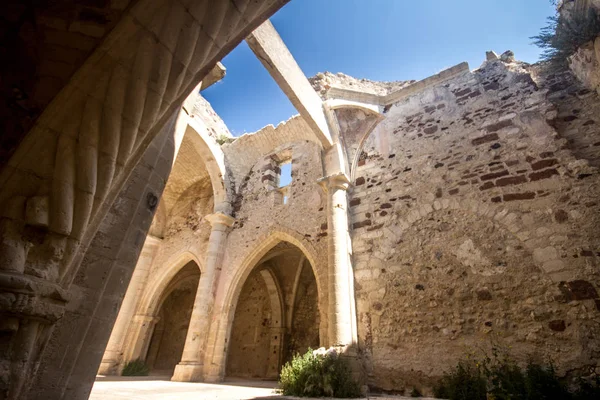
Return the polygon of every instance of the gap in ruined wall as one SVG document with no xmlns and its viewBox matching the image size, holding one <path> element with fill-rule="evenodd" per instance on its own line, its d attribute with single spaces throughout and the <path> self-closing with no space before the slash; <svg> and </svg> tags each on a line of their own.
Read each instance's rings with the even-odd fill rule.
<svg viewBox="0 0 600 400">
<path fill-rule="evenodd" d="M 246 42 L 241 42 L 222 62 L 227 68 L 227 73 L 224 79 L 216 84 L 202 91 L 202 95 L 209 101 L 219 116 L 223 119 L 233 135 L 237 137 L 247 133 L 256 132 L 269 125 L 277 126 L 281 122 L 288 120 L 298 112 L 249 48 Z M 234 100 L 230 97 L 233 92 L 238 94 Z M 236 107 L 231 107 L 233 102 Z"/>
</svg>

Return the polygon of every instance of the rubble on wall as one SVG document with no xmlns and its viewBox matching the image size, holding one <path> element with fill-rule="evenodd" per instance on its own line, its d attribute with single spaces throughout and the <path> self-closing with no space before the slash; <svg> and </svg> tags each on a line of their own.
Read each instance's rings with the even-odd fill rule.
<svg viewBox="0 0 600 400">
<path fill-rule="evenodd" d="M 319 73 L 313 77 L 309 78 L 309 80 L 316 92 L 323 96 L 330 87 L 334 87 L 380 95 L 385 95 L 396 91 L 406 87 L 415 82 L 415 80 L 386 82 L 374 81 L 367 79 L 358 79 L 342 73 L 334 74 L 330 72 Z"/>
</svg>

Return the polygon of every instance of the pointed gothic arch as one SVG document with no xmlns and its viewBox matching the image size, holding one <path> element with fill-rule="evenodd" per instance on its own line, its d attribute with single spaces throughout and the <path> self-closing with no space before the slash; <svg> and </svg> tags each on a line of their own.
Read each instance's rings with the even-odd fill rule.
<svg viewBox="0 0 600 400">
<path fill-rule="evenodd" d="M 239 265 L 234 268 L 234 274 L 228 281 L 226 292 L 218 305 L 218 313 L 221 317 L 211 326 L 207 348 L 207 355 L 211 360 L 205 363 L 209 367 L 205 370 L 206 380 L 211 381 L 220 381 L 224 378 L 233 323 L 241 291 L 250 274 L 261 262 L 268 253 L 280 243 L 289 243 L 299 250 L 309 263 L 316 282 L 317 290 L 317 303 L 320 316 L 319 329 L 320 346 L 327 342 L 327 319 L 322 316 L 327 309 L 326 278 L 326 265 L 321 265 L 316 252 L 312 245 L 294 231 L 281 227 L 275 227 L 257 240 L 260 244 L 246 253 Z"/>
</svg>

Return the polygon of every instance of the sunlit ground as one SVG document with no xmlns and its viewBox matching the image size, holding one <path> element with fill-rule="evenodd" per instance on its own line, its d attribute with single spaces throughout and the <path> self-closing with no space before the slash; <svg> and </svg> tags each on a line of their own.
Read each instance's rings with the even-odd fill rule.
<svg viewBox="0 0 600 400">
<path fill-rule="evenodd" d="M 171 382 L 167 376 L 163 377 L 154 376 L 144 377 L 111 377 L 98 376 L 91 393 L 90 400 L 214 400 L 253 400 L 296 399 L 296 398 L 280 396 L 275 392 L 276 382 L 255 380 L 243 380 L 229 379 L 225 382 L 220 384 Z M 367 400 L 392 400 L 411 399 L 408 397 L 370 395 Z M 421 398 L 421 400 L 431 400 L 433 399 Z"/>
<path fill-rule="evenodd" d="M 144 377 L 108 377 L 98 376 L 91 393 L 90 400 L 189 400 L 202 400 L 206 399 L 217 400 L 234 400 L 267 399 L 278 395 L 275 392 L 276 382 L 262 381 L 228 381 L 221 384 L 171 382 L 168 377 L 158 377 L 154 376 Z"/>
</svg>

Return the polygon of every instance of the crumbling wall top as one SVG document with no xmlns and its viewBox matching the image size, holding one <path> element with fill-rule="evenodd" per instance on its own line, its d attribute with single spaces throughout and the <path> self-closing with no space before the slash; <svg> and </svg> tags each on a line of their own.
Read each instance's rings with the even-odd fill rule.
<svg viewBox="0 0 600 400">
<path fill-rule="evenodd" d="M 200 118 L 206 125 L 209 135 L 217 140 L 224 137 L 228 138 L 232 138 L 233 136 L 225 123 L 212 107 L 211 105 L 202 95 L 198 94 L 195 100 L 191 113 L 192 117 Z"/>
<path fill-rule="evenodd" d="M 382 96 L 406 87 L 414 83 L 414 80 L 385 82 L 386 81 L 375 81 L 367 79 L 360 79 L 341 73 L 334 74 L 330 72 L 323 73 L 319 73 L 309 79 L 309 80 L 316 92 L 320 94 L 322 98 L 326 98 L 325 94 L 330 87 L 334 87 L 353 90 Z"/>
</svg>

